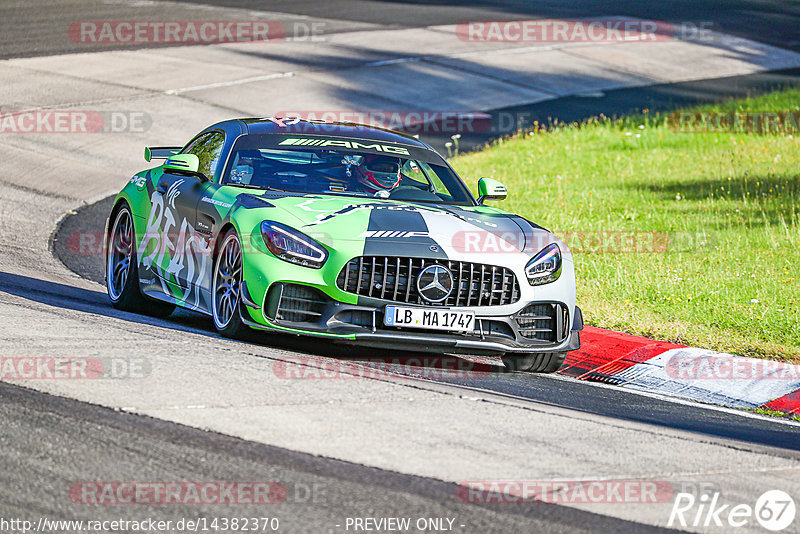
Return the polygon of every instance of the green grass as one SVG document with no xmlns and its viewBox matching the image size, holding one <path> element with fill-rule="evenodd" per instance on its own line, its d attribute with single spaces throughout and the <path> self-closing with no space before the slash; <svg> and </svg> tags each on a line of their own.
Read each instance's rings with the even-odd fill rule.
<svg viewBox="0 0 800 534">
<path fill-rule="evenodd" d="M 788 419 L 796 422 L 800 422 L 800 415 L 791 415 L 785 412 L 763 408 L 758 407 L 747 411 L 771 417 Z"/>
<path fill-rule="evenodd" d="M 792 361 L 800 357 L 800 133 L 785 131 L 776 134 L 680 133 L 669 128 L 664 116 L 646 114 L 621 120 L 593 119 L 581 124 L 561 125 L 524 133 L 497 142 L 483 150 L 457 156 L 450 161 L 463 177 L 489 176 L 500 180 L 511 190 L 508 198 L 496 206 L 523 215 L 564 237 L 573 250 L 578 284 L 578 300 L 588 324 L 727 352 Z M 789 89 L 759 97 L 695 109 L 706 111 L 800 111 L 800 90 Z M 622 232 L 626 236 L 639 236 L 639 245 L 650 252 L 634 252 L 627 247 L 600 245 L 595 240 L 600 232 Z M 658 251 L 666 235 L 670 238 L 666 251 Z"/>
<path fill-rule="evenodd" d="M 780 411 L 763 408 L 755 408 L 751 410 L 754 413 L 767 416 L 774 417 L 782 418 L 787 417 L 787 413 Z"/>
</svg>

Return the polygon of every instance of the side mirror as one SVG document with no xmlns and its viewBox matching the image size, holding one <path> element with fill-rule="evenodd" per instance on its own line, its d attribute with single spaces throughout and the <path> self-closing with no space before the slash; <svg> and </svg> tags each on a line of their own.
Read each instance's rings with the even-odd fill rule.
<svg viewBox="0 0 800 534">
<path fill-rule="evenodd" d="M 507 196 L 507 191 L 505 186 L 499 181 L 489 178 L 480 178 L 478 182 L 478 203 L 481 204 L 486 200 L 504 200 Z"/>
<path fill-rule="evenodd" d="M 180 152 L 181 147 L 145 147 L 144 154 L 144 158 L 148 163 L 153 159 L 166 159 Z"/>
<path fill-rule="evenodd" d="M 168 158 L 163 166 L 165 171 L 178 174 L 184 174 L 197 177 L 203 181 L 209 180 L 204 174 L 199 171 L 199 158 L 193 154 L 176 154 Z"/>
</svg>

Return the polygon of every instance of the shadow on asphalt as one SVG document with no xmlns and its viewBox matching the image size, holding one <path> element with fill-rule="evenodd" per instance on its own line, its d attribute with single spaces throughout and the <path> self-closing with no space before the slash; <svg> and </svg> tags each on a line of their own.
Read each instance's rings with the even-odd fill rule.
<svg viewBox="0 0 800 534">
<path fill-rule="evenodd" d="M 252 330 L 241 342 L 302 353 L 299 358 L 317 357 L 342 359 L 348 363 L 340 368 L 340 372 L 359 372 L 352 366 L 358 364 L 375 365 L 389 373 L 416 367 L 437 369 L 446 374 L 452 370 L 470 371 L 457 376 L 464 378 L 483 376 L 489 373 L 505 373 L 506 369 L 502 364 L 492 365 L 452 356 L 397 350 L 375 349 L 347 344 L 320 343 L 318 339 Z M 213 327 L 211 319 L 205 315 L 180 309 L 163 319 L 118 310 L 112 307 L 105 293 L 0 271 L 0 291 L 46 305 L 64 309 L 91 313 L 157 327 L 190 330 L 194 333 L 216 338 L 220 337 Z M 298 365 L 320 365 L 316 360 L 297 361 Z"/>
</svg>

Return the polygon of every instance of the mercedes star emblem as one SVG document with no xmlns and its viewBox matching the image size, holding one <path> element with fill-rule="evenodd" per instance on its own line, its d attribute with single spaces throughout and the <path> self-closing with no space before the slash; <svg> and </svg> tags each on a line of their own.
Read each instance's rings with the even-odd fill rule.
<svg viewBox="0 0 800 534">
<path fill-rule="evenodd" d="M 420 271 L 416 284 L 419 294 L 428 302 L 435 303 L 443 301 L 451 294 L 454 284 L 453 276 L 449 269 L 439 264 L 433 264 L 426 267 Z"/>
</svg>

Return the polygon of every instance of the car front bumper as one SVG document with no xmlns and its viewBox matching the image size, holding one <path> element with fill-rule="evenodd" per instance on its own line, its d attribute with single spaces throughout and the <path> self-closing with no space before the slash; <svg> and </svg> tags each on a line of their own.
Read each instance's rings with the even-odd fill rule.
<svg viewBox="0 0 800 534">
<path fill-rule="evenodd" d="M 475 328 L 470 332 L 444 332 L 384 325 L 384 307 L 394 302 L 376 302 L 372 305 L 359 305 L 340 302 L 313 287 L 290 283 L 274 283 L 260 304 L 252 299 L 245 283 L 242 287 L 242 320 L 249 326 L 256 329 L 300 335 L 324 337 L 336 342 L 352 343 L 372 347 L 443 353 L 494 355 L 518 353 L 566 352 L 580 348 L 580 332 L 583 328 L 582 312 L 576 305 L 572 311 L 567 304 L 552 301 L 520 303 L 517 312 L 506 315 L 487 314 L 485 309 L 475 308 Z M 542 332 L 530 332 L 530 325 L 541 326 Z M 532 309 L 540 318 L 549 313 L 549 319 L 533 319 Z"/>
</svg>

